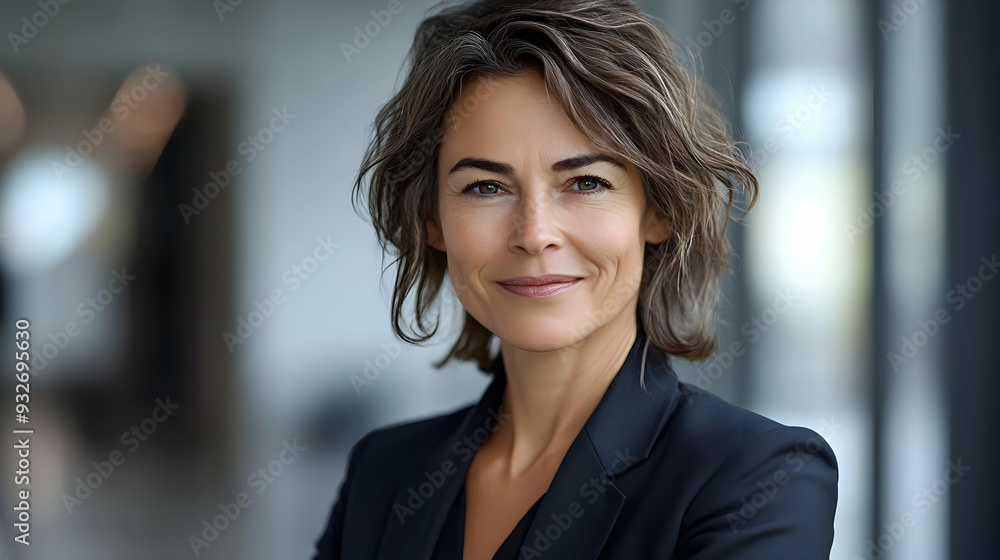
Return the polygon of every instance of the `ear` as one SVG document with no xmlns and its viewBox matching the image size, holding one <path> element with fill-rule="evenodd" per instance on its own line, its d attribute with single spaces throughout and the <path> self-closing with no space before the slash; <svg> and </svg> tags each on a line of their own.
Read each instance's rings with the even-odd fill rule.
<svg viewBox="0 0 1000 560">
<path fill-rule="evenodd" d="M 442 252 L 446 252 L 446 249 L 440 225 L 434 217 L 428 217 L 425 224 L 427 233 L 428 245 Z"/>
<path fill-rule="evenodd" d="M 671 227 L 670 220 L 665 215 L 661 214 L 651 205 L 647 205 L 643 220 L 645 228 L 645 241 L 650 244 L 659 244 L 669 238 L 671 231 Z"/>
</svg>

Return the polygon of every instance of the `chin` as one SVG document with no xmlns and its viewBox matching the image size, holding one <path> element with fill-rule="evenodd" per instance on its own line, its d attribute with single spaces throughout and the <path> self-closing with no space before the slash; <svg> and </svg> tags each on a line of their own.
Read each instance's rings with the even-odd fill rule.
<svg viewBox="0 0 1000 560">
<path fill-rule="evenodd" d="M 576 344 L 588 334 L 579 331 L 579 322 L 570 318 L 558 319 L 533 317 L 522 320 L 509 320 L 503 322 L 503 328 L 498 331 L 494 331 L 502 341 L 513 346 L 526 351 L 543 352 L 557 351 Z"/>
<path fill-rule="evenodd" d="M 502 339 L 506 343 L 523 351 L 538 352 L 549 352 L 561 350 L 567 345 L 561 341 L 547 340 L 540 340 L 536 338 L 527 338 L 523 336 L 519 336 L 512 339 Z"/>
</svg>

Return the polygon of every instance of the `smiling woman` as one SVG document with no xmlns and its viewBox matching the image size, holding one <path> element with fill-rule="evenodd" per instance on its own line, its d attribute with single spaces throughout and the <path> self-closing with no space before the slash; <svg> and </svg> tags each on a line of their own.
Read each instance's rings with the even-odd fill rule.
<svg viewBox="0 0 1000 560">
<path fill-rule="evenodd" d="M 428 319 L 447 275 L 466 313 L 462 333 L 438 367 L 452 360 L 471 360 L 494 378 L 479 403 L 449 414 L 372 431 L 352 448 L 345 477 L 315 558 L 561 558 L 822 558 L 830 553 L 837 496 L 837 462 L 828 444 L 812 430 L 782 425 L 678 380 L 670 365 L 671 356 L 702 360 L 716 353 L 719 286 L 732 254 L 725 232 L 741 188 L 749 210 L 757 198 L 757 180 L 740 155 L 711 99 L 673 57 L 674 43 L 629 1 L 531 1 L 477 2 L 446 8 L 424 20 L 417 31 L 407 80 L 376 116 L 375 134 L 354 187 L 357 196 L 370 173 L 367 205 L 383 249 L 398 256 L 392 310 L 393 328 L 405 342 L 420 343 L 436 334 Z M 416 325 L 404 325 L 403 304 L 413 294 Z"/>
<path fill-rule="evenodd" d="M 438 157 L 438 204 L 426 221 L 430 246 L 446 255 L 449 274 L 463 307 L 477 322 L 509 347 L 505 353 L 510 365 L 510 352 L 546 352 L 561 349 L 593 334 L 618 337 L 633 330 L 638 282 L 634 281 L 641 274 L 644 244 L 660 244 L 668 238 L 668 221 L 646 202 L 638 170 L 623 157 L 604 152 L 574 125 L 556 100 L 549 97 L 543 77 L 532 70 L 504 80 L 477 110 L 456 126 L 449 127 Z M 573 327 L 589 323 L 588 333 Z M 603 353 L 600 344 L 587 345 Z"/>
</svg>

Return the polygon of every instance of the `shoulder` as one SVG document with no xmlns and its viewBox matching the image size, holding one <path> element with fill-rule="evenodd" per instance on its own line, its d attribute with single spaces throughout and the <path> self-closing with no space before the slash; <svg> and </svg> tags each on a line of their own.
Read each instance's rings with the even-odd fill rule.
<svg viewBox="0 0 1000 560">
<path fill-rule="evenodd" d="M 450 413 L 420 420 L 395 424 L 372 430 L 358 440 L 349 450 L 345 477 L 341 483 L 325 529 L 316 546 L 316 559 L 338 559 L 348 540 L 359 557 L 374 557 L 374 550 L 367 549 L 375 542 L 359 541 L 357 536 L 366 534 L 383 523 L 389 511 L 400 481 L 409 479 L 418 472 L 427 459 L 426 454 L 437 448 L 437 444 L 455 430 L 471 407 L 466 407 Z"/>
<path fill-rule="evenodd" d="M 412 421 L 400 422 L 373 429 L 357 441 L 350 451 L 348 469 L 349 476 L 356 478 L 361 473 L 365 473 L 364 478 L 375 481 L 400 478 L 420 469 L 432 451 L 447 438 L 454 433 L 474 405 L 470 405 L 444 414 Z"/>
<path fill-rule="evenodd" d="M 828 554 L 833 539 L 833 519 L 837 501 L 838 465 L 833 449 L 820 434 L 809 428 L 786 425 L 728 402 L 693 385 L 678 382 L 683 398 L 665 431 L 673 449 L 685 449 L 685 457 L 698 467 L 698 473 L 692 475 L 692 484 L 679 551 L 737 558 L 751 558 L 794 553 L 796 558 L 823 557 L 823 549 Z M 738 550 L 739 554 L 728 556 L 730 552 Z"/>
<path fill-rule="evenodd" d="M 717 396 L 692 384 L 678 382 L 681 398 L 676 412 L 667 427 L 668 432 L 673 432 L 676 436 L 690 441 L 698 451 L 720 458 L 724 456 L 728 457 L 741 452 L 751 452 L 759 447 L 769 448 L 798 444 L 805 446 L 814 454 L 822 454 L 836 466 L 836 460 L 832 449 L 822 436 L 810 428 L 785 425 L 765 416 L 728 402 Z"/>
</svg>

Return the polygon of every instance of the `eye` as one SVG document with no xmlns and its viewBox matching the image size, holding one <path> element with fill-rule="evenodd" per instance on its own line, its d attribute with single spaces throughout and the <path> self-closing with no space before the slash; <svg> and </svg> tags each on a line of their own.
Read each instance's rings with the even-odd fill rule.
<svg viewBox="0 0 1000 560">
<path fill-rule="evenodd" d="M 573 184 L 581 186 L 577 191 L 586 194 L 592 194 L 605 191 L 612 188 L 609 182 L 597 176 L 588 175 L 576 178 Z"/>
<path fill-rule="evenodd" d="M 600 193 L 614 188 L 608 181 L 598 176 L 590 175 L 576 177 L 571 184 L 575 186 L 579 185 L 579 189 L 571 189 L 586 195 Z M 482 179 L 469 184 L 463 191 L 479 197 L 490 197 L 505 192 L 496 181 Z"/>
<path fill-rule="evenodd" d="M 462 192 L 470 192 L 474 195 L 484 197 L 494 195 L 500 192 L 503 192 L 497 183 L 487 180 L 479 180 L 472 183 L 465 188 Z M 475 189 L 479 189 L 478 193 Z"/>
</svg>

